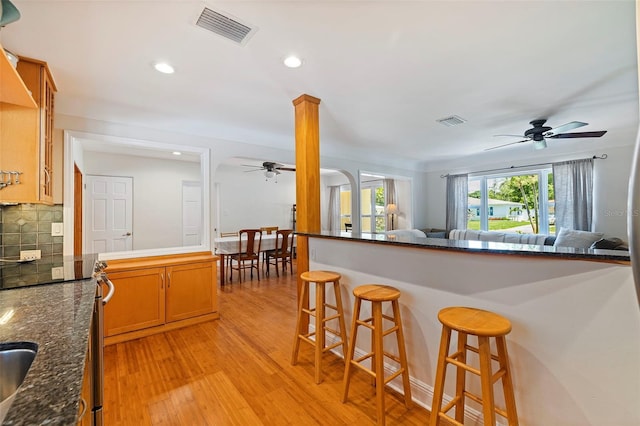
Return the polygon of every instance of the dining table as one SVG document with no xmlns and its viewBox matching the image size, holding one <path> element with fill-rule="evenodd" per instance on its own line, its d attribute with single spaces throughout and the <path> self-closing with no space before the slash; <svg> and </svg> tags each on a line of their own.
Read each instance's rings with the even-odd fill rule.
<svg viewBox="0 0 640 426">
<path fill-rule="evenodd" d="M 214 244 L 215 254 L 220 257 L 220 284 L 223 285 L 226 283 L 226 256 L 238 253 L 239 236 L 234 236 L 214 238 Z M 277 234 L 262 234 L 262 238 L 260 248 L 260 252 L 276 249 L 276 240 Z M 242 251 L 246 250 L 246 241 L 243 241 L 243 244 L 241 248 Z M 293 241 L 293 247 L 295 247 L 297 238 L 294 234 Z M 256 237 L 255 246 L 256 250 L 258 247 L 258 240 Z"/>
</svg>

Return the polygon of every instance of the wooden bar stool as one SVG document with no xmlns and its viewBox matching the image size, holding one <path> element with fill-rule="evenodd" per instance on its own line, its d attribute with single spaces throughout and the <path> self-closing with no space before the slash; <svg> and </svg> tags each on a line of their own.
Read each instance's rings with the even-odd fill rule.
<svg viewBox="0 0 640 426">
<path fill-rule="evenodd" d="M 402 374 L 405 404 L 408 409 L 412 406 L 411 392 L 403 331 L 398 300 L 401 294 L 399 290 L 390 286 L 374 284 L 369 284 L 356 287 L 353 291 L 355 299 L 350 341 L 344 377 L 343 403 L 347 401 L 352 369 L 352 366 L 362 369 L 374 378 L 376 389 L 377 421 L 378 425 L 385 425 L 384 386 L 398 376 Z M 357 359 L 354 358 L 358 326 L 363 326 L 371 330 L 371 352 Z M 383 338 L 395 331 L 397 339 L 398 356 L 384 351 Z M 385 356 L 399 364 L 398 370 L 385 379 L 384 374 L 384 364 Z M 360 320 L 361 304 L 363 300 L 371 302 L 372 310 L 372 317 Z M 382 313 L 382 302 L 392 302 L 393 317 Z M 385 330 L 383 322 L 384 319 L 393 322 L 393 326 Z M 371 359 L 371 370 L 360 363 L 367 359 Z"/>
<path fill-rule="evenodd" d="M 453 421 L 446 413 L 455 406 L 455 421 L 459 424 L 464 423 L 465 396 L 482 405 L 484 425 L 496 425 L 495 412 L 506 418 L 510 426 L 518 425 L 512 379 L 510 370 L 505 337 L 511 330 L 511 324 L 509 320 L 497 314 L 483 310 L 465 307 L 447 307 L 439 312 L 438 319 L 443 324 L 430 421 L 430 426 L 439 425 L 442 418 Z M 449 404 L 442 408 L 443 396 L 447 364 L 456 365 L 456 395 Z M 465 389 L 465 378 L 466 370 L 481 377 L 481 397 L 471 393 Z M 495 407 L 493 388 L 495 381 L 502 379 L 506 411 Z M 467 353 L 468 349 L 478 354 L 480 367 L 477 369 L 467 364 Z M 449 354 L 452 329 L 458 332 L 457 352 Z M 467 345 L 467 335 L 476 335 L 478 340 L 478 348 Z M 490 338 L 496 338 L 497 356 L 490 352 Z M 494 373 L 492 369 L 492 360 L 498 361 L 499 369 Z"/>
<path fill-rule="evenodd" d="M 328 271 L 306 271 L 299 276 L 303 281 L 302 292 L 299 302 L 297 321 L 292 357 L 292 365 L 296 365 L 301 340 L 307 342 L 315 347 L 315 380 L 318 384 L 322 381 L 321 372 L 322 354 L 338 346 L 343 346 L 343 354 L 347 354 L 346 330 L 343 313 L 339 281 L 342 275 Z M 310 283 L 315 283 L 316 295 L 315 308 L 307 310 L 304 306 L 309 297 L 309 289 Z M 315 318 L 315 331 L 311 332 L 302 329 L 302 319 L 304 314 Z M 325 287 L 328 283 L 333 285 L 336 306 L 326 303 L 325 294 Z M 339 337 L 339 341 L 326 347 L 325 331 L 330 332 Z M 339 331 L 330 328 L 325 324 L 334 319 L 338 319 Z M 326 307 L 335 310 L 335 315 L 327 316 Z M 314 341 L 309 337 L 314 336 Z"/>
</svg>

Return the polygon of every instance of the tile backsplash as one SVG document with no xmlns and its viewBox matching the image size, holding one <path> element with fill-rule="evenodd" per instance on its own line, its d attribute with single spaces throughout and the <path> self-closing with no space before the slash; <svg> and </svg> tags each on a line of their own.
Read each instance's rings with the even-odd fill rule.
<svg viewBox="0 0 640 426">
<path fill-rule="evenodd" d="M 50 206 L 38 204 L 19 204 L 10 206 L 0 206 L 0 258 L 19 258 L 21 250 L 40 250 L 43 257 L 51 255 L 61 255 L 63 251 L 63 236 L 51 236 L 52 223 L 63 221 L 63 205 Z"/>
</svg>

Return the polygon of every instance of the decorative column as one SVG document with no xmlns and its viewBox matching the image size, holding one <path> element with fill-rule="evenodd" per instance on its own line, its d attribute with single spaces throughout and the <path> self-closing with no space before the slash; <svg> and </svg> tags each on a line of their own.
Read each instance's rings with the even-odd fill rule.
<svg viewBox="0 0 640 426">
<path fill-rule="evenodd" d="M 320 99 L 304 94 L 294 100 L 295 116 L 296 186 L 297 232 L 311 233 L 320 232 L 321 228 L 320 213 L 320 173 L 319 150 L 319 109 Z M 297 235 L 297 269 L 298 275 L 309 270 L 309 256 L 308 237 Z M 300 297 L 302 282 L 298 277 L 298 297 Z"/>
</svg>

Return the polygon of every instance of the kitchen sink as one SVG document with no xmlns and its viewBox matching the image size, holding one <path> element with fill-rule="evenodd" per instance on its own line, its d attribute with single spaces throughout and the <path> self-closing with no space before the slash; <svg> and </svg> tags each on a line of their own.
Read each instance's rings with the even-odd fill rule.
<svg viewBox="0 0 640 426">
<path fill-rule="evenodd" d="M 0 423 L 1 425 L 16 395 L 18 389 L 24 380 L 30 368 L 38 350 L 38 344 L 30 342 L 7 342 L 5 343 L 0 343 Z"/>
</svg>

